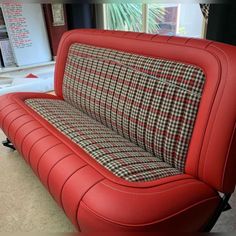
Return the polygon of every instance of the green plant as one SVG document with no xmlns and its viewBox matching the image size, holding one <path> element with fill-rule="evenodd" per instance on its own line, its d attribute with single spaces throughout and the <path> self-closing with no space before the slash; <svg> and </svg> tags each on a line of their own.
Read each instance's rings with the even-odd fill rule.
<svg viewBox="0 0 236 236">
<path fill-rule="evenodd" d="M 165 13 L 165 8 L 160 6 L 159 4 L 147 4 L 149 5 L 149 9 L 148 26 L 148 32 L 151 33 L 158 33 L 159 26 L 158 22 L 162 22 L 164 21 L 164 17 L 166 12 Z"/>
<path fill-rule="evenodd" d="M 107 19 L 107 23 L 108 29 L 116 30 L 120 30 L 139 31 L 137 32 L 143 31 L 142 10 L 142 4 L 134 4 L 126 3 L 124 4 L 106 4 Z M 157 32 L 158 27 L 159 29 L 158 22 L 162 21 L 165 14 L 164 8 L 161 7 L 156 4 L 150 4 L 150 6 L 148 12 L 148 31 L 151 33 Z"/>
<path fill-rule="evenodd" d="M 180 26 L 182 27 L 179 27 L 178 32 L 178 34 L 182 35 L 186 35 L 186 30 L 184 26 Z"/>
</svg>

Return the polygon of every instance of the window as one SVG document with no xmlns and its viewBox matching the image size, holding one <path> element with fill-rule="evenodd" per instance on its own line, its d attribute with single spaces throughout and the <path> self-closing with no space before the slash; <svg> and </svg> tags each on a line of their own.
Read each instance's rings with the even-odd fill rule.
<svg viewBox="0 0 236 236">
<path fill-rule="evenodd" d="M 105 16 L 107 29 L 116 30 L 135 31 L 139 32 L 143 31 L 142 24 L 142 4 L 105 4 Z"/>
<path fill-rule="evenodd" d="M 202 38 L 204 35 L 205 20 L 201 12 L 199 4 L 132 4 L 129 3 L 125 4 L 104 4 L 105 18 L 105 29 L 131 31 L 142 32 L 155 33 L 165 35 L 173 35 Z"/>
</svg>

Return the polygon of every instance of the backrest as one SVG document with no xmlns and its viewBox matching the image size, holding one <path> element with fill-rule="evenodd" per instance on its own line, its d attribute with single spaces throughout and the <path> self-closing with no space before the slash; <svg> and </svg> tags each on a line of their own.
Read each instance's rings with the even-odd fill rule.
<svg viewBox="0 0 236 236">
<path fill-rule="evenodd" d="M 219 106 L 219 99 L 223 92 L 219 90 L 221 83 L 229 80 L 235 90 L 235 82 L 230 75 L 224 74 L 229 70 L 231 62 L 236 62 L 231 50 L 236 51 L 234 47 L 214 43 L 210 41 L 132 33 L 94 30 L 77 30 L 66 33 L 61 42 L 57 60 L 55 78 L 55 89 L 57 94 L 71 104 L 116 132 L 172 165 L 173 167 L 202 179 L 221 191 L 232 191 L 235 183 L 235 178 L 231 178 L 230 184 L 227 180 L 232 173 L 231 166 L 235 159 L 232 153 L 232 147 L 229 153 L 230 142 L 232 142 L 235 123 L 235 101 L 224 105 L 231 107 L 230 112 L 230 124 L 225 135 L 226 140 L 222 145 L 219 138 L 212 138 L 212 132 L 215 132 L 215 122 L 218 118 L 216 114 Z M 220 147 L 220 155 L 216 154 L 214 150 L 208 151 L 216 142 Z M 229 50 L 230 58 L 229 63 L 222 52 L 222 48 Z M 222 124 L 220 120 L 218 126 Z"/>
<path fill-rule="evenodd" d="M 168 163 L 182 171 L 184 168 L 188 145 L 190 139 L 205 78 L 201 69 L 196 66 L 129 53 L 116 50 L 92 46 L 78 43 L 73 43 L 70 48 L 68 55 L 63 82 L 63 96 L 65 100 L 82 111 L 126 138 Z"/>
</svg>

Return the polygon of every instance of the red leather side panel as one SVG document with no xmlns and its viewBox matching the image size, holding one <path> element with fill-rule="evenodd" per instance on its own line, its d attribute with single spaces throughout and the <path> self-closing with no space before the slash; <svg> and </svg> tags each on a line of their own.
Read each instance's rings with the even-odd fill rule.
<svg viewBox="0 0 236 236">
<path fill-rule="evenodd" d="M 159 231 L 157 232 L 163 231 L 186 232 L 195 232 L 199 231 L 199 225 L 204 225 L 208 222 L 209 218 L 208 214 L 204 211 L 207 210 L 212 212 L 219 199 L 212 198 L 207 201 L 199 203 L 198 205 L 192 207 L 193 211 L 186 210 L 177 215 L 175 215 L 164 220 L 159 222 L 154 222 L 153 224 L 141 225 L 128 225 L 118 224 L 115 222 L 111 222 L 96 214 L 90 209 L 82 202 L 78 212 L 78 217 L 80 220 L 79 225 L 80 223 L 80 228 L 82 232 L 101 231 L 114 231 L 133 232 L 137 231 L 138 232 L 148 232 L 155 231 L 153 232 Z M 186 220 L 190 218 L 192 220 Z"/>
<path fill-rule="evenodd" d="M 28 163 L 29 159 L 29 156 L 31 152 L 31 148 L 30 150 L 29 147 L 32 146 L 32 144 L 37 144 L 35 143 L 42 139 L 48 136 L 49 136 L 49 132 L 42 127 L 41 127 L 39 128 L 38 128 L 29 134 L 27 136 L 22 143 L 22 151 L 21 149 L 22 154 L 27 161 Z"/>
<path fill-rule="evenodd" d="M 33 121 L 33 118 L 29 115 L 25 114 L 25 115 L 18 118 L 13 121 L 12 122 L 9 126 L 8 129 L 4 132 L 8 133 L 8 137 L 12 137 L 12 141 L 16 142 L 15 141 L 15 135 L 18 131 L 18 129 L 25 124 L 29 123 L 29 122 Z"/>
<path fill-rule="evenodd" d="M 37 168 L 37 172 L 41 180 L 46 187 L 48 187 L 48 182 L 47 184 L 49 174 L 53 167 L 63 159 L 67 157 L 68 156 L 73 154 L 73 152 L 63 144 L 62 143 L 53 147 L 47 152 L 43 155 L 38 163 Z"/>
<path fill-rule="evenodd" d="M 61 196 L 63 209 L 64 209 L 67 215 L 71 220 L 74 225 L 77 226 L 78 224 L 77 213 L 81 200 L 86 193 L 94 185 L 95 185 L 103 179 L 103 176 L 102 176 L 92 168 L 88 166 L 85 166 L 76 171 L 67 181 L 63 187 Z"/>
<path fill-rule="evenodd" d="M 54 197 L 58 204 L 62 206 L 61 196 L 62 190 L 65 184 L 70 177 L 76 172 L 80 169 L 87 165 L 86 164 L 85 162 L 84 162 L 77 156 L 73 154 L 66 157 L 57 163 L 51 170 L 51 171 L 48 176 L 48 186 L 49 190 Z"/>
<path fill-rule="evenodd" d="M 199 167 L 199 177 L 222 192 L 233 192 L 235 187 L 236 179 L 235 169 L 236 163 L 236 156 L 230 155 L 230 153 L 235 153 L 236 146 L 234 145 L 232 141 L 235 134 L 236 114 L 236 101 L 235 97 L 236 85 L 236 72 L 235 68 L 236 62 L 236 47 L 218 43 L 214 43 L 209 46 L 209 50 L 213 53 L 216 54 L 221 64 L 221 74 L 219 74 L 221 80 L 219 86 L 212 109 L 210 114 L 201 152 Z"/>
<path fill-rule="evenodd" d="M 117 223 L 130 225 L 149 224 L 147 223 L 158 221 L 167 217 L 175 214 L 190 206 L 215 196 L 215 192 L 209 188 L 209 187 L 202 183 L 193 179 L 189 179 L 187 180 L 181 180 L 177 182 L 170 183 L 149 189 L 143 189 L 122 187 L 105 180 L 96 185 L 87 193 L 83 199 L 84 204 L 88 206 L 91 210 L 104 218 Z M 126 211 L 126 215 L 122 213 Z"/>
<path fill-rule="evenodd" d="M 10 134 L 9 133 L 9 130 L 11 126 L 12 123 L 16 120 L 25 115 L 24 111 L 20 109 L 16 109 L 16 110 L 11 111 L 5 118 L 2 122 L 3 126 L 6 127 L 7 127 L 6 130 L 6 135 Z M 5 110 L 7 112 L 6 110 L 8 109 L 4 109 L 3 111 Z M 12 106 L 7 107 L 9 108 Z"/>
<path fill-rule="evenodd" d="M 33 144 L 29 154 L 29 160 L 28 158 L 29 163 L 36 174 L 38 175 L 38 167 L 39 163 L 43 157 L 49 153 L 53 148 L 56 148 L 60 146 L 61 142 L 56 138 L 51 135 L 50 135 L 48 136 L 47 136 L 38 140 L 38 141 Z"/>
<path fill-rule="evenodd" d="M 159 230 L 169 230 L 167 229 L 188 231 L 197 230 L 209 219 L 209 212 L 213 213 L 215 209 L 215 205 L 220 201 L 215 195 L 206 185 L 195 180 L 184 180 L 173 183 L 167 184 L 149 189 L 133 189 L 122 187 L 104 180 L 96 185 L 87 192 L 83 199 L 78 212 L 78 216 L 80 228 L 84 231 L 91 229 L 104 230 L 112 229 L 123 230 L 155 230 L 155 228 Z M 191 222 L 186 226 L 186 216 L 191 217 Z M 194 207 L 198 208 L 195 212 L 191 212 Z M 88 220 L 89 214 L 91 218 Z"/>
<path fill-rule="evenodd" d="M 14 141 L 14 145 L 17 149 L 22 154 L 23 143 L 25 139 L 28 135 L 36 130 L 40 129 L 41 127 L 39 123 L 35 121 L 31 121 L 27 123 L 22 125 L 17 131 L 15 134 Z M 27 157 L 24 156 L 25 160 L 28 161 Z"/>
</svg>

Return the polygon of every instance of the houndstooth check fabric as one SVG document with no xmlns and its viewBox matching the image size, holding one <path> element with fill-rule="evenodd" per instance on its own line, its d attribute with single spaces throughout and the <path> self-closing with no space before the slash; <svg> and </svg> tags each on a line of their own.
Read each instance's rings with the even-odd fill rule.
<svg viewBox="0 0 236 236">
<path fill-rule="evenodd" d="M 87 114 L 91 117 L 151 154 L 159 158 L 169 164 L 183 172 L 189 144 L 204 84 L 205 78 L 203 71 L 196 66 L 183 63 L 138 55 L 115 50 L 74 43 L 70 47 L 64 75 L 63 86 L 63 94 L 65 101 Z"/>
<path fill-rule="evenodd" d="M 60 100 L 46 99 L 27 99 L 25 103 L 29 106 L 55 127 L 86 151 L 102 165 L 117 176 L 129 181 L 147 181 L 154 180 L 165 177 L 180 174 L 180 171 L 147 152 L 133 143 L 127 140 L 115 132 L 85 114 L 64 101 Z"/>
</svg>

